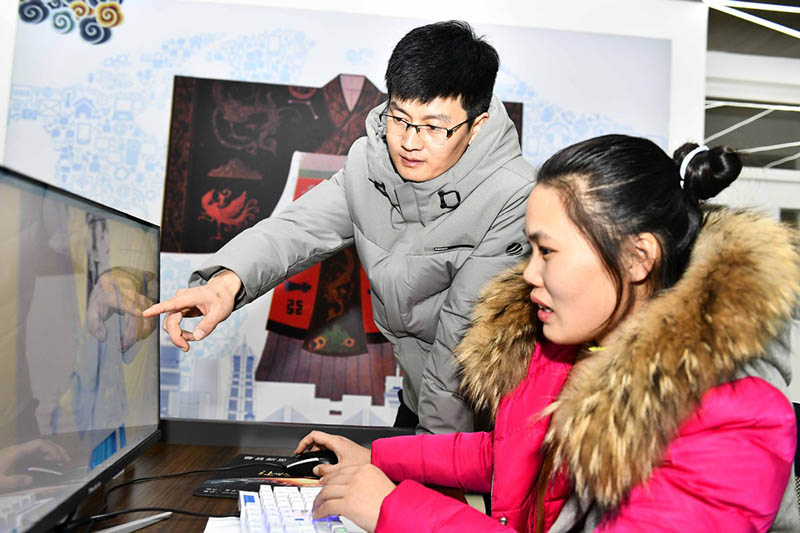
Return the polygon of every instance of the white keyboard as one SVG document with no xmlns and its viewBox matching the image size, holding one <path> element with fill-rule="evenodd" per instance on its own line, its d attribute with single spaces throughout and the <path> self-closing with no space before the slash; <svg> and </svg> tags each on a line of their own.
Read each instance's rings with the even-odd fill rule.
<svg viewBox="0 0 800 533">
<path fill-rule="evenodd" d="M 365 531 L 344 517 L 331 516 L 320 519 L 312 519 L 311 514 L 312 503 L 322 487 L 303 487 L 277 486 L 261 485 L 259 492 L 239 491 L 240 520 L 240 533 L 363 533 Z"/>
</svg>

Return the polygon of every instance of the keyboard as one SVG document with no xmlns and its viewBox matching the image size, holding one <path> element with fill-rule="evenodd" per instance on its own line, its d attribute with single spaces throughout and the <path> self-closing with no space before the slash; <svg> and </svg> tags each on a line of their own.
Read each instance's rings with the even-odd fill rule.
<svg viewBox="0 0 800 533">
<path fill-rule="evenodd" d="M 239 491 L 240 525 L 240 533 L 366 533 L 346 517 L 330 516 L 315 520 L 311 516 L 312 503 L 322 487 L 302 487 L 261 485 L 258 492 Z"/>
</svg>

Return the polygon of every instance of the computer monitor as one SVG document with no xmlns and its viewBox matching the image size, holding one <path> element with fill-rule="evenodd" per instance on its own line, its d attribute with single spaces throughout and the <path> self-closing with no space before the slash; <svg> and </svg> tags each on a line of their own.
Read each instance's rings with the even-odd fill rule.
<svg viewBox="0 0 800 533">
<path fill-rule="evenodd" d="M 140 311 L 159 299 L 159 229 L 155 225 L 50 186 L 0 166 L 0 531 L 37 531 L 49 529 L 73 510 L 93 489 L 116 474 L 159 435 L 159 355 L 157 319 L 143 319 Z"/>
</svg>

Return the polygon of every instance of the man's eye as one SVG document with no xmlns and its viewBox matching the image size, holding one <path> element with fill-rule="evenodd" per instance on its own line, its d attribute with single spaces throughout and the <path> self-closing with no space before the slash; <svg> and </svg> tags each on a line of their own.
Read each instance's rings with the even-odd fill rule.
<svg viewBox="0 0 800 533">
<path fill-rule="evenodd" d="M 539 247 L 539 251 L 542 256 L 545 256 L 551 253 L 553 250 L 550 249 L 546 247 L 540 246 Z"/>
<path fill-rule="evenodd" d="M 397 125 L 405 124 L 405 121 L 401 118 L 393 116 L 390 116 L 390 119 Z"/>
</svg>

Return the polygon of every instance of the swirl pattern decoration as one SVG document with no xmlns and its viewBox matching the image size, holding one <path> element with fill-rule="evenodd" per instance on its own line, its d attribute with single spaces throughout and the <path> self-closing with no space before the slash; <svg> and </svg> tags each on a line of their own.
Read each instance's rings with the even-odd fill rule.
<svg viewBox="0 0 800 533">
<path fill-rule="evenodd" d="M 86 2 L 80 1 L 75 1 L 70 4 L 70 7 L 73 11 L 77 19 L 79 19 L 85 16 L 89 16 L 93 15 L 94 11 Z"/>
<path fill-rule="evenodd" d="M 63 10 L 53 13 L 53 26 L 59 33 L 66 34 L 73 30 L 75 26 L 75 22 L 70 11 L 66 10 Z"/>
<path fill-rule="evenodd" d="M 119 4 L 112 2 L 105 2 L 97 6 L 97 20 L 100 25 L 106 28 L 112 28 L 117 26 L 122 23 L 122 12 Z"/>
<path fill-rule="evenodd" d="M 124 19 L 122 9 L 123 0 L 21 0 L 18 12 L 22 21 L 31 24 L 38 24 L 48 19 L 52 13 L 52 26 L 55 31 L 61 34 L 71 33 L 76 26 L 80 29 L 78 33 L 82 39 L 91 44 L 102 44 L 108 41 L 112 35 L 111 29 L 120 26 Z"/>
<path fill-rule="evenodd" d="M 31 0 L 20 5 L 19 12 L 21 19 L 25 22 L 35 24 L 40 23 L 49 17 L 49 8 L 40 0 Z"/>
<path fill-rule="evenodd" d="M 109 39 L 111 35 L 111 32 L 109 28 L 105 28 L 100 25 L 95 18 L 84 18 L 80 23 L 80 33 L 82 38 L 93 44 L 101 44 Z"/>
</svg>

